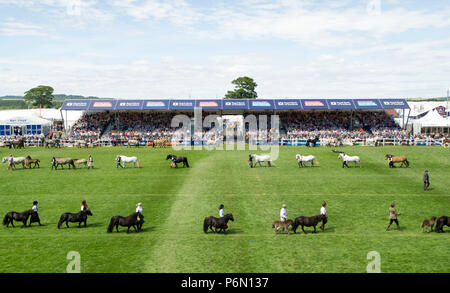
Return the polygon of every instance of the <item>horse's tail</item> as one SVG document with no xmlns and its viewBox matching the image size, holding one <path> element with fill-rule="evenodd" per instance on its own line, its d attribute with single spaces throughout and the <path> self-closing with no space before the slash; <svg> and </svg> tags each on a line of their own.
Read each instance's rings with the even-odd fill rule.
<svg viewBox="0 0 450 293">
<path fill-rule="evenodd" d="M 189 168 L 190 167 L 188 163 L 188 159 L 186 157 L 185 161 L 186 163 L 186 167 Z"/>
<path fill-rule="evenodd" d="M 320 166 L 320 164 L 318 160 L 316 158 L 315 160 L 315 164 L 318 166 Z"/>
<path fill-rule="evenodd" d="M 299 224 L 297 218 L 296 218 L 293 223 L 292 225 L 292 229 L 294 232 L 295 234 L 296 232 L 296 230 Z"/>
<path fill-rule="evenodd" d="M 205 218 L 204 221 L 203 227 L 204 233 L 207 233 L 208 228 L 209 224 L 208 222 L 208 218 Z"/>
<path fill-rule="evenodd" d="M 405 157 L 406 166 L 409 167 L 409 162 Z"/>
<path fill-rule="evenodd" d="M 136 165 L 137 163 L 138 168 L 140 168 L 140 164 L 139 160 L 136 160 Z"/>
<path fill-rule="evenodd" d="M 110 221 L 110 223 L 107 229 L 107 232 L 110 233 L 112 232 L 115 222 L 115 216 L 113 216 Z"/>
<path fill-rule="evenodd" d="M 4 217 L 2 224 L 3 222 L 3 225 L 7 225 L 10 213 L 7 213 Z"/>
<path fill-rule="evenodd" d="M 62 223 L 64 222 L 65 218 L 65 214 L 62 214 L 59 221 L 57 226 L 58 228 L 59 230 L 60 228 Z"/>
</svg>

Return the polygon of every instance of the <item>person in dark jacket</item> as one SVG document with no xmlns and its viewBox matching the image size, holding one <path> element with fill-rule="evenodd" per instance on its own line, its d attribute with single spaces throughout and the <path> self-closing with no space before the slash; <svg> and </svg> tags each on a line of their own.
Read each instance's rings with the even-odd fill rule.
<svg viewBox="0 0 450 293">
<path fill-rule="evenodd" d="M 425 170 L 423 177 L 424 186 L 424 190 L 425 192 L 428 188 L 430 184 L 429 179 L 429 177 L 428 170 Z"/>
</svg>

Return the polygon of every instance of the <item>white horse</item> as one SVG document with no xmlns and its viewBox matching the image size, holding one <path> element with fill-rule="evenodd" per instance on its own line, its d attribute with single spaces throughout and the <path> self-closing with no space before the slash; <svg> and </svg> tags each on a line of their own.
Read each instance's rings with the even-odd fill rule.
<svg viewBox="0 0 450 293">
<path fill-rule="evenodd" d="M 270 155 L 260 155 L 252 154 L 249 156 L 250 162 L 254 161 L 254 164 L 250 166 L 253 167 L 257 165 L 255 164 L 259 164 L 259 166 L 263 166 L 261 164 L 261 162 L 267 162 L 269 168 L 270 167 L 271 167 L 272 160 Z"/>
<path fill-rule="evenodd" d="M 137 164 L 138 168 L 140 168 L 140 164 L 137 158 L 138 157 L 132 156 L 134 157 L 129 157 L 121 155 L 118 155 L 116 158 L 116 162 L 119 157 L 120 157 L 121 162 L 125 163 L 124 164 L 124 168 L 127 168 L 127 163 L 133 163 L 133 167 L 136 167 Z"/>
<path fill-rule="evenodd" d="M 361 169 L 362 165 L 361 164 L 360 157 L 358 156 L 349 156 L 344 153 L 340 153 L 342 154 L 339 154 L 338 158 L 343 160 L 343 168 L 345 167 L 349 168 L 347 162 L 354 162 L 354 163 L 356 167 L 356 163 L 359 163 Z"/>
<path fill-rule="evenodd" d="M 14 165 L 21 164 L 22 164 L 23 168 L 25 168 L 26 164 L 26 158 L 24 157 L 13 157 L 13 163 Z M 9 156 L 7 157 L 3 157 L 2 159 L 2 163 L 8 162 L 9 160 Z"/>
<path fill-rule="evenodd" d="M 307 156 L 302 156 L 301 154 L 297 154 L 296 157 L 296 158 L 298 162 L 299 167 L 303 167 L 303 163 L 309 162 L 311 163 L 311 167 L 314 167 L 314 161 L 315 159 L 318 167 L 319 166 L 320 166 L 319 162 L 316 159 L 315 156 L 311 155 Z"/>
</svg>

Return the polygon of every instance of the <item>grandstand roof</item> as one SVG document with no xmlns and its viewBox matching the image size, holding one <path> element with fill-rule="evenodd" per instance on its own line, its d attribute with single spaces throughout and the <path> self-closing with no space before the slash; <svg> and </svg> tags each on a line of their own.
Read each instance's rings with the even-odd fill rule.
<svg viewBox="0 0 450 293">
<path fill-rule="evenodd" d="M 228 99 L 224 100 L 214 99 L 209 100 L 207 99 L 167 99 L 129 100 L 97 99 L 95 100 L 65 100 L 62 106 L 61 110 L 80 110 L 87 111 L 110 110 L 193 110 L 200 107 L 205 110 L 291 110 L 328 109 L 371 109 L 375 110 L 390 109 L 411 109 L 405 99 L 249 99 Z"/>
</svg>

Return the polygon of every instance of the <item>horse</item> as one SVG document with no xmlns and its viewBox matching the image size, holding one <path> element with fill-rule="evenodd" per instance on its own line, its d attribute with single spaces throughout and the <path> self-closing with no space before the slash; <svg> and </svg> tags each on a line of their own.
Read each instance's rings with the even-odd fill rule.
<svg viewBox="0 0 450 293">
<path fill-rule="evenodd" d="M 55 169 L 56 170 L 58 166 L 61 166 L 62 170 L 63 168 L 64 170 L 63 165 L 68 164 L 70 169 L 71 165 L 72 166 L 74 170 L 76 168 L 74 162 L 74 160 L 70 158 L 65 158 L 55 157 L 56 164 Z"/>
<path fill-rule="evenodd" d="M 22 222 L 25 228 L 29 217 L 34 211 L 30 209 L 21 213 L 13 212 L 15 211 L 9 212 L 4 216 L 3 223 L 7 228 L 11 222 L 12 227 L 15 227 L 13 223 L 13 220 Z"/>
<path fill-rule="evenodd" d="M 208 228 L 215 233 L 224 231 L 225 233 L 228 226 L 227 224 L 229 220 L 234 221 L 233 215 L 231 214 L 226 214 L 225 216 L 221 218 L 217 218 L 212 216 L 204 218 L 204 222 L 203 227 L 204 233 L 208 233 Z M 219 230 L 219 231 L 216 230 L 220 229 Z"/>
<path fill-rule="evenodd" d="M 154 146 L 162 147 L 166 147 L 167 145 L 168 140 L 166 139 L 160 139 L 158 140 L 154 140 L 153 143 Z"/>
<path fill-rule="evenodd" d="M 141 219 L 145 217 L 141 214 L 137 212 L 136 212 L 134 213 L 133 213 L 127 217 L 119 216 L 121 215 L 114 216 L 111 218 L 110 223 L 107 229 L 107 232 L 110 233 L 113 231 L 114 226 L 116 227 L 116 231 L 119 232 L 118 227 L 119 225 L 125 227 L 127 227 L 127 233 L 129 233 L 130 227 L 133 227 L 137 233 L 138 232 L 141 231 L 141 226 L 138 225 L 138 229 L 136 229 L 136 225 L 138 214 Z"/>
<path fill-rule="evenodd" d="M 136 167 L 137 164 L 138 168 L 140 168 L 140 164 L 138 158 L 134 156 L 133 157 L 129 157 L 121 155 L 117 155 L 119 156 L 116 156 L 116 162 L 119 157 L 120 157 L 121 162 L 125 163 L 124 164 L 124 168 L 127 168 L 127 163 L 133 163 L 133 167 Z"/>
<path fill-rule="evenodd" d="M 322 222 L 322 227 L 327 218 L 326 216 L 321 214 L 321 215 L 314 216 L 310 217 L 301 216 L 296 218 L 292 226 L 294 232 L 295 234 L 297 229 L 301 224 L 302 230 L 306 235 L 305 229 L 304 231 L 304 226 L 309 227 L 313 225 L 314 229 L 313 233 L 316 233 L 316 226 L 321 220 Z"/>
<path fill-rule="evenodd" d="M 77 164 L 78 168 L 80 168 L 80 165 L 83 164 L 86 168 L 88 161 L 85 159 L 74 159 L 74 163 Z"/>
<path fill-rule="evenodd" d="M 134 145 L 135 147 L 139 147 L 139 140 L 135 139 L 129 139 L 127 142 L 127 147 L 131 147 L 131 145 Z"/>
<path fill-rule="evenodd" d="M 272 160 L 270 155 L 262 155 L 250 154 L 249 157 L 249 161 L 253 162 L 254 159 L 254 163 L 252 167 L 256 166 L 256 164 L 259 164 L 260 167 L 262 167 L 261 162 L 267 162 L 267 166 L 270 167 L 272 166 Z"/>
<path fill-rule="evenodd" d="M 174 164 L 175 168 L 177 168 L 177 163 L 183 163 L 183 168 L 185 167 L 189 168 L 190 167 L 188 163 L 188 159 L 185 157 L 178 157 L 174 155 L 169 154 L 168 156 L 167 154 L 166 160 L 170 160 L 169 159 L 173 162 L 171 162 L 171 168 Z"/>
<path fill-rule="evenodd" d="M 26 161 L 26 157 L 13 157 L 13 164 L 15 165 L 22 164 L 22 167 L 25 168 L 27 167 Z M 3 157 L 2 159 L 2 163 L 9 162 L 9 157 Z"/>
<path fill-rule="evenodd" d="M 87 221 L 88 215 L 91 216 L 93 215 L 89 208 L 85 210 L 81 211 L 78 213 L 73 213 L 67 212 L 62 214 L 57 226 L 59 230 L 61 226 L 65 221 L 65 223 L 67 228 L 69 228 L 68 222 L 77 222 L 79 223 L 78 227 L 81 227 L 81 223 L 84 222 L 84 227 L 88 226 L 87 225 Z"/>
<path fill-rule="evenodd" d="M 319 140 L 319 137 L 315 137 L 314 139 L 307 139 L 306 144 L 307 147 L 311 146 L 311 143 L 314 148 Z"/>
<path fill-rule="evenodd" d="M 443 227 L 444 225 L 449 226 L 450 226 L 450 217 L 446 216 L 442 216 L 438 218 L 437 221 L 435 229 L 435 231 L 439 233 L 440 232 L 444 232 Z"/>
<path fill-rule="evenodd" d="M 395 168 L 394 163 L 401 163 L 400 167 L 402 167 L 404 165 L 407 167 L 409 167 L 409 162 L 406 157 L 402 156 L 395 156 L 388 154 L 386 154 L 385 159 L 389 159 L 389 167 L 391 168 Z"/>
<path fill-rule="evenodd" d="M 31 166 L 31 164 L 34 164 L 33 168 L 35 168 L 37 164 L 38 168 L 40 168 L 39 162 L 41 161 L 38 159 L 33 159 L 28 155 L 26 158 L 26 164 L 28 167 L 29 169 Z"/>
<path fill-rule="evenodd" d="M 434 216 L 430 219 L 425 219 L 422 224 L 421 226 L 422 230 L 423 233 L 425 229 L 427 232 L 431 232 L 429 231 L 428 230 L 429 227 L 432 233 L 433 229 L 433 227 L 436 221 L 436 216 Z"/>
<path fill-rule="evenodd" d="M 311 162 L 311 167 L 314 167 L 314 161 L 315 159 L 317 163 L 317 166 L 320 166 L 319 162 L 316 159 L 315 156 L 311 155 L 307 156 L 302 156 L 301 154 L 297 154 L 296 157 L 296 158 L 298 162 L 299 167 L 303 167 L 303 163 L 306 162 Z"/>
<path fill-rule="evenodd" d="M 344 153 L 340 153 L 338 157 L 338 158 L 343 160 L 343 164 L 342 167 L 345 168 L 345 167 L 349 168 L 347 162 L 354 162 L 356 167 L 356 163 L 359 163 L 361 169 L 362 165 L 361 164 L 360 157 L 358 156 L 349 156 Z"/>
<path fill-rule="evenodd" d="M 444 138 L 442 141 L 442 142 L 441 146 L 445 148 L 449 148 L 450 146 L 450 138 Z"/>
<path fill-rule="evenodd" d="M 45 139 L 43 143 L 44 147 L 47 148 L 52 147 L 56 147 L 60 148 L 60 143 L 59 139 L 54 139 L 56 140 L 50 139 Z"/>
<path fill-rule="evenodd" d="M 288 232 L 288 236 L 290 234 L 289 230 L 289 226 L 291 226 L 293 225 L 293 221 L 289 219 L 290 220 L 286 220 L 286 222 L 282 221 L 274 221 L 272 225 L 272 229 L 273 227 L 276 235 L 277 233 L 277 231 L 281 228 Z"/>
</svg>

